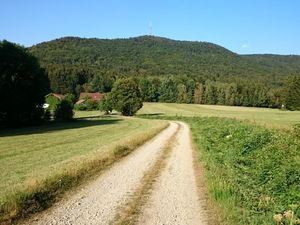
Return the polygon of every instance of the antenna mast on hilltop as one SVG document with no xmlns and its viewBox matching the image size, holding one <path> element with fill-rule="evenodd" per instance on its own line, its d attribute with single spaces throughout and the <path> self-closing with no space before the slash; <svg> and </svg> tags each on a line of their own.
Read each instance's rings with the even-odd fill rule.
<svg viewBox="0 0 300 225">
<path fill-rule="evenodd" d="M 153 36 L 153 29 L 152 22 L 149 22 L 149 28 L 148 26 L 149 32 L 149 36 Z"/>
</svg>

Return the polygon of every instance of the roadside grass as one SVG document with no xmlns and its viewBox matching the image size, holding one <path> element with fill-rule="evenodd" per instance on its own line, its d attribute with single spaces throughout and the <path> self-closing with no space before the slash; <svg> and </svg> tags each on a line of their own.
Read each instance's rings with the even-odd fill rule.
<svg viewBox="0 0 300 225">
<path fill-rule="evenodd" d="M 67 123 L 52 123 L 48 125 L 37 127 L 3 130 L 0 133 L 0 222 L 10 223 L 12 219 L 47 208 L 65 191 L 81 182 L 84 179 L 100 171 L 110 165 L 115 161 L 126 155 L 145 142 L 153 137 L 160 131 L 166 127 L 168 123 L 164 122 L 134 118 L 114 117 L 97 117 L 90 119 L 79 119 L 73 122 Z"/>
<path fill-rule="evenodd" d="M 253 225 L 268 225 L 272 224 L 289 225 L 293 225 L 300 224 L 300 124 L 293 125 L 288 129 L 269 128 L 265 126 L 242 122 L 238 120 L 229 118 L 207 117 L 201 117 L 163 116 L 155 115 L 150 117 L 146 115 L 142 115 L 142 117 L 153 118 L 159 118 L 169 120 L 179 120 L 188 123 L 191 129 L 194 145 L 199 157 L 198 161 L 204 169 L 205 181 L 213 207 L 215 207 L 220 215 L 216 215 L 216 219 L 219 224 L 228 225 L 238 225 L 242 224 Z"/>
<path fill-rule="evenodd" d="M 190 125 L 195 145 L 199 155 L 199 160 L 205 169 L 207 186 L 213 200 L 218 206 L 221 212 L 222 224 L 235 225 L 241 224 L 254 225 L 261 225 L 280 224 L 289 225 L 300 224 L 300 148 L 299 127 L 292 131 L 281 131 L 269 129 L 259 126 L 242 123 L 236 120 L 223 118 L 181 118 Z"/>
<path fill-rule="evenodd" d="M 142 109 L 138 111 L 138 116 L 149 116 L 147 117 L 155 116 L 159 116 L 198 117 L 202 116 L 207 117 L 224 117 L 233 118 L 241 120 L 245 120 L 252 123 L 257 124 L 263 125 L 272 128 L 287 128 L 289 129 L 292 125 L 300 122 L 300 111 L 284 111 L 277 109 L 246 107 L 225 106 L 215 105 L 186 104 L 168 103 L 145 103 Z"/>
</svg>

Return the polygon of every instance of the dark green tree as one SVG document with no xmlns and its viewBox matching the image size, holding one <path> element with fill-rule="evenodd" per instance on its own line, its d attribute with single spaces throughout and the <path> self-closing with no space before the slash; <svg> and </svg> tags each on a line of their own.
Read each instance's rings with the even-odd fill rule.
<svg viewBox="0 0 300 225">
<path fill-rule="evenodd" d="M 187 99 L 188 97 L 187 93 L 187 89 L 185 85 L 183 84 L 179 84 L 178 87 L 178 93 L 177 102 L 180 103 L 187 103 Z"/>
<path fill-rule="evenodd" d="M 106 114 L 110 114 L 112 112 L 113 108 L 113 102 L 111 96 L 111 95 L 112 94 L 108 93 L 106 94 L 105 94 L 103 99 L 100 101 L 99 106 L 100 111 L 104 112 Z"/>
<path fill-rule="evenodd" d="M 300 77 L 292 76 L 287 79 L 284 86 L 284 100 L 285 108 L 289 109 L 290 110 L 300 110 Z"/>
<path fill-rule="evenodd" d="M 172 102 L 176 102 L 178 94 L 178 90 L 177 85 L 173 77 L 169 77 L 169 78 L 163 80 L 162 82 L 159 90 L 160 94 L 159 101 L 162 102 L 166 102 L 170 103 Z"/>
<path fill-rule="evenodd" d="M 59 121 L 69 121 L 73 119 L 74 112 L 73 111 L 73 106 L 72 102 L 69 101 L 65 99 L 62 99 L 57 105 L 54 111 L 54 120 Z"/>
<path fill-rule="evenodd" d="M 217 90 L 214 82 L 213 82 L 209 80 L 208 79 L 205 83 L 205 103 L 208 104 L 216 104 L 217 102 Z"/>
<path fill-rule="evenodd" d="M 11 126 L 24 125 L 39 122 L 43 117 L 44 111 L 42 107 L 45 99 L 44 97 L 49 90 L 49 82 L 46 73 L 40 66 L 37 59 L 27 52 L 25 48 L 3 40 L 0 44 L 0 112 L 0 124 Z"/>
<path fill-rule="evenodd" d="M 91 86 L 89 91 L 94 92 L 99 92 L 106 93 L 111 91 L 114 81 L 116 81 L 112 78 L 114 77 L 110 77 L 109 74 L 97 74 L 92 78 L 91 83 L 90 81 Z"/>
<path fill-rule="evenodd" d="M 199 104 L 203 103 L 204 93 L 204 88 L 202 83 L 196 83 L 196 86 L 194 92 L 194 102 L 195 104 Z"/>
<path fill-rule="evenodd" d="M 187 103 L 193 103 L 194 101 L 194 92 L 196 85 L 195 81 L 193 79 L 189 79 L 186 83 L 187 91 Z"/>
<path fill-rule="evenodd" d="M 114 84 L 111 93 L 111 98 L 113 102 L 113 108 L 117 111 L 121 112 L 123 116 L 124 115 L 127 116 L 131 116 L 135 114 L 143 105 L 141 94 L 138 85 L 133 78 L 122 78 L 124 79 L 117 80 Z"/>
</svg>

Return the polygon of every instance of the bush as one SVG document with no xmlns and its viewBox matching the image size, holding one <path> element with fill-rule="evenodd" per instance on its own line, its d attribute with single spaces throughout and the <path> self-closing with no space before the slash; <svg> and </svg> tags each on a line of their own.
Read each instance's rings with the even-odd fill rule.
<svg viewBox="0 0 300 225">
<path fill-rule="evenodd" d="M 60 102 L 61 100 L 54 96 L 50 95 L 47 97 L 46 98 L 46 103 L 49 104 L 49 108 L 51 111 L 55 110 L 55 109 Z"/>
<path fill-rule="evenodd" d="M 48 109 L 46 109 L 44 113 L 43 120 L 47 122 L 51 120 L 51 111 Z"/>
<path fill-rule="evenodd" d="M 81 103 L 82 104 L 76 104 L 74 105 L 74 109 L 80 111 L 86 111 L 87 109 L 86 105 Z"/>
<path fill-rule="evenodd" d="M 111 113 L 113 109 L 113 105 L 112 101 L 111 96 L 110 94 L 106 94 L 103 99 L 104 100 L 100 101 L 99 106 L 100 111 L 105 112 L 105 114 L 109 114 Z"/>
<path fill-rule="evenodd" d="M 74 114 L 73 109 L 73 104 L 70 102 L 64 99 L 56 106 L 54 113 L 54 119 L 58 121 L 67 121 L 72 120 Z"/>
<path fill-rule="evenodd" d="M 84 102 L 83 102 L 79 104 L 75 104 L 75 109 L 81 111 L 91 111 L 99 109 L 99 107 L 98 102 L 94 101 L 90 96 L 86 96 L 85 98 L 84 96 Z"/>
</svg>

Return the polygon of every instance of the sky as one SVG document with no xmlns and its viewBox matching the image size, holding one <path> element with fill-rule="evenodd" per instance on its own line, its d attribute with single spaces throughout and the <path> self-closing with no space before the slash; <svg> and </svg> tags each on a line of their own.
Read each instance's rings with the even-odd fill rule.
<svg viewBox="0 0 300 225">
<path fill-rule="evenodd" d="M 38 43 L 66 36 L 76 36 L 90 38 L 126 38 L 150 34 L 177 40 L 202 41 L 212 42 L 240 54 L 270 53 L 275 54 L 300 54 L 300 0 L 170 0 L 1 0 L 0 27 L 0 40 L 5 39 L 28 47 Z"/>
</svg>

